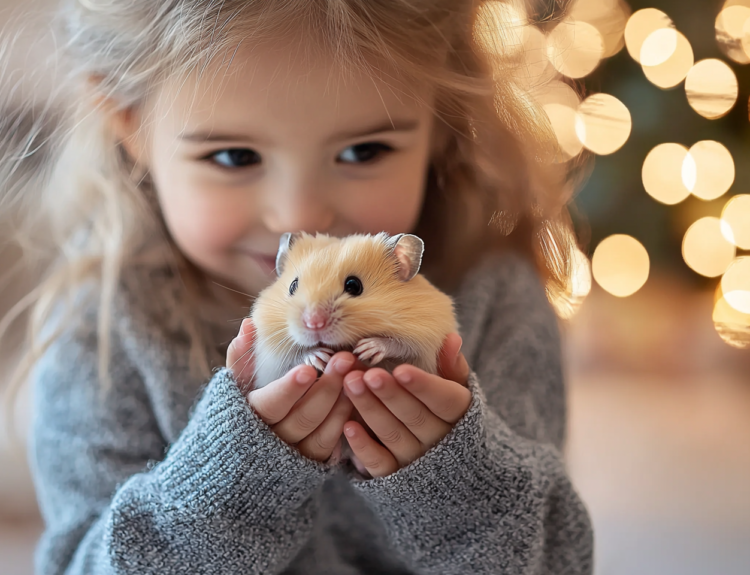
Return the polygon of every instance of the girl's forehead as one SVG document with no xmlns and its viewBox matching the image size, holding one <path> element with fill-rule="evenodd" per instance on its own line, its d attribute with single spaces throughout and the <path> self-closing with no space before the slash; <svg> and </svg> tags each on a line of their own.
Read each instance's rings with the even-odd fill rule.
<svg viewBox="0 0 750 575">
<path fill-rule="evenodd" d="M 169 82 L 162 91 L 157 101 L 162 117 L 166 116 L 197 129 L 217 124 L 222 127 L 234 123 L 284 120 L 292 125 L 296 122 L 326 124 L 332 127 L 383 119 L 395 122 L 413 120 L 430 116 L 431 92 L 423 86 L 413 86 L 399 79 L 395 72 L 382 65 L 359 69 L 337 63 L 335 58 L 320 54 L 302 53 L 288 46 L 268 46 L 251 48 L 240 46 L 228 63 L 216 61 L 200 74 L 195 73 L 182 80 Z"/>
</svg>

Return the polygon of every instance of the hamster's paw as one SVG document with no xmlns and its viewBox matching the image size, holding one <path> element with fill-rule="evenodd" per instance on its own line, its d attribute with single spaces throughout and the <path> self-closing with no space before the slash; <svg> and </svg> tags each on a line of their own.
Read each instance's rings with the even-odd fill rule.
<svg viewBox="0 0 750 575">
<path fill-rule="evenodd" d="M 365 338 L 359 341 L 353 351 L 354 355 L 363 362 L 369 360 L 369 365 L 378 365 L 392 350 L 392 341 L 388 338 L 371 337 L 373 338 Z"/>
<path fill-rule="evenodd" d="M 332 349 L 321 347 L 311 349 L 306 355 L 303 360 L 304 363 L 313 367 L 317 370 L 321 372 L 325 371 L 326 366 L 335 352 Z"/>
</svg>

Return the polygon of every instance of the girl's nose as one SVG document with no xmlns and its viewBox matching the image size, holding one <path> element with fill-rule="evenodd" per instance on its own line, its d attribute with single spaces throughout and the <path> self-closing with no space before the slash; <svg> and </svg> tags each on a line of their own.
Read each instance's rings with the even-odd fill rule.
<svg viewBox="0 0 750 575">
<path fill-rule="evenodd" d="M 319 232 L 324 232 L 331 228 L 335 218 L 335 210 L 329 204 L 325 192 L 312 185 L 307 185 L 301 182 L 292 186 L 286 185 L 283 189 L 269 190 L 263 213 L 263 220 L 266 227 L 270 232 L 279 233 L 305 231 L 310 233 Z"/>
</svg>

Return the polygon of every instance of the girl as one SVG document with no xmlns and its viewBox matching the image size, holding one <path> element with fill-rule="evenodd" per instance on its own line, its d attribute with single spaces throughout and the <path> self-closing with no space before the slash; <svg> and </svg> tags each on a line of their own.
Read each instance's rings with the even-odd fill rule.
<svg viewBox="0 0 750 575">
<path fill-rule="evenodd" d="M 66 53 L 72 63 L 72 113 L 49 141 L 56 144 L 42 196 L 24 216 L 19 242 L 26 246 L 41 223 L 58 251 L 45 280 L 23 303 L 34 304 L 26 366 L 32 366 L 36 406 L 30 454 L 46 529 L 36 556 L 39 573 L 590 573 L 592 566 L 592 532 L 586 511 L 567 477 L 561 457 L 565 412 L 558 330 L 533 262 L 538 238 L 564 233 L 562 188 L 547 171 L 537 125 L 499 58 L 482 51 L 472 36 L 481 7 L 473 0 L 78 0 L 65 5 Z M 440 378 L 404 364 L 390 374 L 356 365 L 350 352 L 337 353 L 319 379 L 309 366 L 296 367 L 278 381 L 244 395 L 254 330 L 246 320 L 248 299 L 273 280 L 273 260 L 281 233 L 291 231 L 345 234 L 413 231 L 426 241 L 425 275 L 455 297 L 462 333 L 449 336 L 442 350 Z M 371 479 L 357 479 L 335 456 L 343 432 Z M 5 156 L 7 173 L 17 173 L 22 150 L 36 149 L 35 131 Z"/>
</svg>

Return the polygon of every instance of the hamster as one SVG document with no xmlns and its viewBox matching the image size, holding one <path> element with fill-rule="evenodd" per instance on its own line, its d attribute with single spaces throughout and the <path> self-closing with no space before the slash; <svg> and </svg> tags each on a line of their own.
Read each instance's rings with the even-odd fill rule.
<svg viewBox="0 0 750 575">
<path fill-rule="evenodd" d="M 254 387 L 260 388 L 278 379 L 295 366 L 305 363 L 322 372 L 335 352 L 349 350 L 368 367 L 378 366 L 390 371 L 402 363 L 409 363 L 429 373 L 437 374 L 439 352 L 447 334 L 459 331 L 453 301 L 419 273 L 424 247 L 423 241 L 415 235 L 399 234 L 392 237 L 385 233 L 374 235 L 359 234 L 341 238 L 320 234 L 314 236 L 303 232 L 282 235 L 276 261 L 278 279 L 257 296 L 250 314 L 256 329 Z"/>
</svg>

